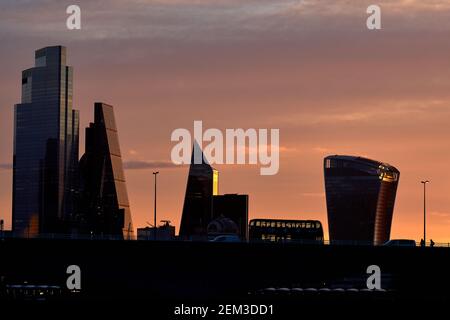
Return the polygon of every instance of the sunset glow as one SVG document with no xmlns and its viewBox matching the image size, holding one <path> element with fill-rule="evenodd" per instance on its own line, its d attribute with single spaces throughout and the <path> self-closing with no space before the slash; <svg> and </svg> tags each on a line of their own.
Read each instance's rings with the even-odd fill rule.
<svg viewBox="0 0 450 320">
<path fill-rule="evenodd" d="M 171 160 L 171 133 L 178 128 L 191 128 L 194 120 L 202 120 L 205 128 L 278 128 L 280 132 L 279 172 L 274 175 L 260 175 L 260 165 L 213 165 L 220 173 L 219 193 L 249 194 L 249 218 L 315 219 L 323 222 L 326 239 L 328 234 L 323 171 L 323 157 L 334 154 L 360 155 L 392 164 L 401 172 L 393 221 L 391 238 L 421 239 L 423 230 L 423 204 L 421 180 L 429 179 L 427 236 L 437 242 L 450 242 L 450 60 L 450 4 L 446 1 L 377 1 L 383 11 L 383 30 L 371 33 L 365 27 L 366 11 L 369 1 L 268 1 L 183 0 L 131 1 L 79 1 L 83 9 L 83 30 L 69 32 L 64 28 L 65 7 L 58 1 L 52 1 L 44 8 L 32 2 L 7 0 L 0 3 L 0 112 L 0 219 L 4 219 L 8 230 L 11 225 L 11 201 L 13 133 L 13 105 L 20 102 L 21 71 L 31 65 L 35 49 L 56 44 L 67 46 L 68 64 L 74 67 L 74 107 L 80 110 L 80 154 L 84 149 L 84 130 L 92 119 L 94 101 L 102 101 L 114 106 L 133 219 L 134 227 L 145 227 L 153 218 L 153 171 L 158 170 L 158 220 L 171 220 L 178 233 L 189 166 L 175 166 Z"/>
</svg>

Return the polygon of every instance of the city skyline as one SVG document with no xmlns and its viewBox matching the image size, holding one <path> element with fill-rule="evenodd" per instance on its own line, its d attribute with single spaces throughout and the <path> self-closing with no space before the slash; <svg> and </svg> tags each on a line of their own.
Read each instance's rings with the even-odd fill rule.
<svg viewBox="0 0 450 320">
<path fill-rule="evenodd" d="M 449 29 L 449 7 L 435 8 L 413 1 L 410 7 L 383 6 L 384 28 L 381 36 L 369 34 L 362 30 L 365 4 L 351 6 L 350 14 L 330 9 L 321 14 L 319 9 L 312 7 L 314 18 L 305 19 L 294 7 L 287 16 L 281 9 L 261 5 L 263 15 L 274 28 L 261 28 L 261 16 L 246 17 L 249 26 L 240 37 L 237 29 L 226 23 L 221 15 L 215 24 L 220 46 L 205 30 L 205 37 L 180 39 L 186 34 L 179 30 L 173 34 L 153 34 L 145 27 L 118 46 L 115 26 L 93 8 L 91 17 L 87 4 L 86 29 L 76 34 L 66 33 L 45 20 L 59 11 L 56 6 L 29 20 L 13 33 L 17 40 L 13 45 L 6 29 L 1 28 L 0 35 L 5 44 L 1 52 L 0 98 L 1 116 L 0 164 L 5 168 L 0 170 L 0 217 L 9 229 L 11 223 L 12 143 L 12 106 L 20 99 L 20 71 L 27 67 L 35 49 L 60 42 L 69 48 L 69 64 L 75 67 L 74 107 L 81 110 L 81 129 L 87 126 L 93 101 L 106 101 L 115 106 L 135 227 L 145 226 L 145 221 L 153 221 L 153 184 L 152 169 L 158 169 L 158 218 L 172 220 L 178 231 L 188 167 L 174 167 L 170 162 L 170 133 L 174 128 L 189 127 L 193 120 L 202 119 L 208 127 L 280 127 L 280 173 L 273 177 L 260 177 L 256 166 L 216 165 L 221 174 L 221 193 L 250 194 L 249 218 L 316 219 L 322 221 L 327 235 L 327 225 L 322 160 L 328 154 L 353 154 L 394 163 L 402 173 L 397 195 L 391 237 L 420 239 L 422 235 L 422 180 L 429 179 L 428 194 L 429 214 L 427 237 L 440 242 L 450 242 L 450 177 L 446 169 L 450 160 L 449 129 L 450 82 L 446 35 Z M 180 14 L 162 0 L 161 25 L 170 25 L 171 15 Z M 109 11 L 123 22 L 130 18 L 119 11 L 124 8 L 115 3 Z M 190 13 L 215 11 L 214 5 L 193 5 Z M 191 21 L 181 21 L 195 30 L 203 30 Z M 235 2 L 238 17 L 245 15 L 245 10 Z M 327 24 L 335 25 L 339 32 L 328 30 Z M 18 5 L 23 15 L 31 13 Z M 336 49 L 334 56 L 327 54 L 332 48 Z M 133 2 L 130 7 L 134 13 L 137 5 Z M 144 21 L 136 21 L 138 26 L 145 26 Z M 31 32 L 33 23 L 40 26 Z M 95 28 L 90 26 L 97 16 Z M 280 30 L 288 31 L 280 38 Z M 414 19 L 421 12 L 421 20 Z M 276 189 L 276 197 L 269 196 Z"/>
</svg>

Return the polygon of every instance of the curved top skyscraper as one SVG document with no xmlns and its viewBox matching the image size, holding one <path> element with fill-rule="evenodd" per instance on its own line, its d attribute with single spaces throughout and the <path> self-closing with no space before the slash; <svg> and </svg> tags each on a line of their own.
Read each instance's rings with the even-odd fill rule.
<svg viewBox="0 0 450 320">
<path fill-rule="evenodd" d="M 325 186 L 330 242 L 343 241 L 354 241 L 370 243 L 380 245 L 389 240 L 396 194 L 400 173 L 396 168 L 386 163 L 355 156 L 334 155 L 324 158 L 324 164 Z"/>
</svg>

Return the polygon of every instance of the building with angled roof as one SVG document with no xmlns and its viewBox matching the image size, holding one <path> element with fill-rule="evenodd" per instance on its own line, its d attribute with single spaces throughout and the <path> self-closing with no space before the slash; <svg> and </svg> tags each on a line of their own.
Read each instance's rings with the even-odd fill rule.
<svg viewBox="0 0 450 320">
<path fill-rule="evenodd" d="M 86 232 L 96 235 L 109 235 L 127 239 L 133 238 L 133 226 L 119 143 L 118 134 L 114 114 L 113 107 L 104 103 L 95 103 L 94 120 L 86 130 L 86 141 L 85 146 L 86 150 L 80 161 L 80 204 L 78 210 L 79 215 L 78 219 L 82 233 Z"/>
<path fill-rule="evenodd" d="M 186 189 L 179 234 L 183 239 L 207 239 L 207 227 L 209 223 L 213 218 L 213 196 L 218 194 L 218 171 L 213 168 L 208 162 L 198 144 L 194 142 Z M 195 163 L 194 157 L 197 151 L 201 156 L 201 163 Z"/>
</svg>

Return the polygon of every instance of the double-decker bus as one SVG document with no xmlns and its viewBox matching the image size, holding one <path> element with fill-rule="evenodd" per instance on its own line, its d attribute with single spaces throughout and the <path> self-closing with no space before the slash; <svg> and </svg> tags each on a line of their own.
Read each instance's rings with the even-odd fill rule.
<svg viewBox="0 0 450 320">
<path fill-rule="evenodd" d="M 249 224 L 249 241 L 290 242 L 317 243 L 323 243 L 323 230 L 321 222 L 316 220 L 291 220 L 269 219 L 252 219 Z"/>
</svg>

